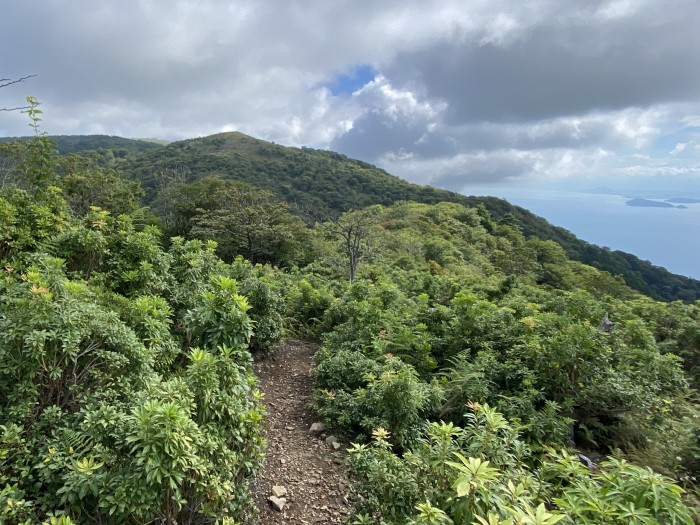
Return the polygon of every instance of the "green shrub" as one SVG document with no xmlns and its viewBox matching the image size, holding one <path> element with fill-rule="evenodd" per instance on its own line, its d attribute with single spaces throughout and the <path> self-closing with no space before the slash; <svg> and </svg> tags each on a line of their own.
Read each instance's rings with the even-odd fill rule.
<svg viewBox="0 0 700 525">
<path fill-rule="evenodd" d="M 517 432 L 502 415 L 486 405 L 471 406 L 468 426 L 463 429 L 446 423 L 432 423 L 414 448 L 401 456 L 392 451 L 390 434 L 383 429 L 376 429 L 372 444 L 354 445 L 350 452 L 350 470 L 360 483 L 356 486 L 357 513 L 354 523 L 416 524 L 423 523 L 471 523 L 489 525 L 580 523 L 600 524 L 665 523 L 692 524 L 692 519 L 681 498 L 683 490 L 669 480 L 649 470 L 615 459 L 607 460 L 590 472 L 576 457 L 564 451 L 552 452 L 533 465 L 534 457 Z"/>
<path fill-rule="evenodd" d="M 238 294 L 234 279 L 209 272 L 219 266 L 200 245 L 177 246 L 176 275 L 165 276 L 169 256 L 157 247 L 144 246 L 151 233 L 139 234 L 122 221 L 123 232 L 106 229 L 107 243 L 135 248 L 116 255 L 103 251 L 100 267 L 90 274 L 77 266 L 83 246 L 66 243 L 62 247 L 73 267 L 71 273 L 89 280 L 76 282 L 67 275 L 66 261 L 38 253 L 26 253 L 0 276 L 0 391 L 0 522 L 95 523 L 204 522 L 215 519 L 249 517 L 254 510 L 247 483 L 261 464 L 264 441 L 261 435 L 262 410 L 247 345 L 252 330 L 245 299 Z M 136 270 L 135 279 L 116 279 L 115 291 L 103 287 L 103 276 L 110 272 L 120 273 L 128 266 Z M 185 333 L 198 349 L 183 347 Z M 174 294 L 162 287 L 172 282 Z M 142 264 L 141 256 L 157 264 Z"/>
<path fill-rule="evenodd" d="M 200 303 L 186 313 L 184 320 L 185 327 L 187 331 L 187 341 L 189 346 L 200 346 L 213 350 L 220 346 L 229 346 L 235 348 L 246 347 L 252 334 L 252 324 L 247 314 L 249 307 L 247 299 L 238 293 L 237 283 L 234 279 L 220 275 L 211 277 L 210 284 L 210 289 L 203 292 Z"/>
<path fill-rule="evenodd" d="M 415 440 L 424 419 L 434 413 L 440 403 L 442 392 L 436 382 L 426 383 L 421 381 L 413 368 L 395 357 L 384 357 L 382 362 L 368 358 L 360 353 L 343 350 L 336 352 L 322 350 L 317 358 L 315 405 L 318 411 L 327 421 L 346 433 L 368 437 L 375 428 L 382 427 L 391 432 L 398 446 L 408 448 Z"/>
<path fill-rule="evenodd" d="M 320 335 L 322 323 L 327 310 L 333 302 L 334 297 L 323 280 L 310 276 L 299 279 L 290 286 L 286 303 L 286 315 L 291 331 L 302 336 L 316 336 Z"/>
<path fill-rule="evenodd" d="M 0 262 L 7 264 L 11 258 L 24 252 L 40 248 L 54 236 L 62 231 L 68 220 L 68 210 L 58 188 L 50 187 L 41 195 L 36 195 L 26 190 L 9 185 L 0 188 Z"/>
<path fill-rule="evenodd" d="M 269 275 L 264 274 L 265 268 L 259 265 L 254 267 L 248 262 L 239 257 L 231 264 L 230 274 L 237 280 L 240 293 L 245 296 L 250 306 L 249 315 L 253 323 L 253 333 L 250 343 L 251 350 L 261 352 L 269 351 L 283 336 L 283 314 L 285 306 L 280 289 L 275 287 L 275 279 L 280 274 L 268 267 Z"/>
</svg>

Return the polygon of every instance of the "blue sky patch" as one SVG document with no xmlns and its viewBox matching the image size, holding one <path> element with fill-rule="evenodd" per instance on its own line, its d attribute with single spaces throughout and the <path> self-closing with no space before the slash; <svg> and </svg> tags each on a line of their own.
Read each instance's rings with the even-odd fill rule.
<svg viewBox="0 0 700 525">
<path fill-rule="evenodd" d="M 677 144 L 688 142 L 690 138 L 688 133 L 685 130 L 677 132 L 671 133 L 657 137 L 650 146 L 648 153 L 654 157 L 665 157 L 672 151 L 673 151 Z"/>
<path fill-rule="evenodd" d="M 333 96 L 337 96 L 345 94 L 351 94 L 373 80 L 377 76 L 377 72 L 372 66 L 364 64 L 356 66 L 346 74 L 337 75 L 333 80 L 324 84 L 331 92 Z"/>
</svg>

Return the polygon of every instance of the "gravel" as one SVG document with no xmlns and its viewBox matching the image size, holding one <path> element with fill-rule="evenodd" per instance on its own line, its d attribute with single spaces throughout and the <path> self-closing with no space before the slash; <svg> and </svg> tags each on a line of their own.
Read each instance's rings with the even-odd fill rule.
<svg viewBox="0 0 700 525">
<path fill-rule="evenodd" d="M 352 510 L 352 502 L 349 496 L 350 483 L 347 477 L 345 459 L 347 445 L 334 438 L 328 442 L 325 435 L 317 432 L 318 426 L 311 431 L 312 425 L 318 422 L 318 418 L 307 406 L 311 399 L 313 384 L 312 365 L 311 358 L 318 348 L 315 344 L 298 341 L 286 341 L 260 361 L 255 363 L 255 370 L 259 378 L 261 390 L 265 393 L 264 403 L 267 411 L 267 433 L 268 447 L 264 466 L 257 478 L 254 489 L 259 510 L 258 525 L 281 524 L 339 524 Z M 281 511 L 271 498 L 275 498 L 278 503 L 283 491 L 284 501 Z"/>
</svg>

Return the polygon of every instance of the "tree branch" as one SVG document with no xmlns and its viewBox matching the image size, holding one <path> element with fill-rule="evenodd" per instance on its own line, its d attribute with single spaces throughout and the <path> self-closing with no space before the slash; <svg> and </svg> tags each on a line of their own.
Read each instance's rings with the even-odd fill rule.
<svg viewBox="0 0 700 525">
<path fill-rule="evenodd" d="M 0 111 L 13 111 L 29 109 L 32 106 L 18 106 L 20 107 L 8 108 L 0 108 Z"/>
<path fill-rule="evenodd" d="M 5 78 L 0 78 L 0 88 L 7 87 L 14 84 L 20 83 L 26 80 L 38 76 L 34 74 L 29 75 L 15 79 Z M 0 108 L 0 111 L 12 111 L 25 110 L 31 108 L 31 106 L 27 105 L 26 106 L 22 106 L 10 108 Z"/>
<path fill-rule="evenodd" d="M 14 79 L 4 78 L 0 79 L 0 88 L 2 88 L 15 84 L 22 82 L 30 78 L 32 78 L 38 76 L 34 74 L 16 79 Z"/>
</svg>

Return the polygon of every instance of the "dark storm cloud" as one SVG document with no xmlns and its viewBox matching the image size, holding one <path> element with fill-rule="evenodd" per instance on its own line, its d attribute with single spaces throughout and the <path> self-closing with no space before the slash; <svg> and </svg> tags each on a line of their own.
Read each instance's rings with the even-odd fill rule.
<svg viewBox="0 0 700 525">
<path fill-rule="evenodd" d="M 692 1 L 669 4 L 658 2 L 627 16 L 607 19 L 591 9 L 566 17 L 573 3 L 560 2 L 551 14 L 506 43 L 445 40 L 415 51 L 399 54 L 397 60 L 384 72 L 390 80 L 399 84 L 417 82 L 424 88 L 428 97 L 445 100 L 451 106 L 446 119 L 451 123 L 482 121 L 519 122 L 534 121 L 568 115 L 584 114 L 591 111 L 620 109 L 632 106 L 644 107 L 659 103 L 697 101 L 700 94 L 700 56 L 698 52 L 700 17 L 700 3 Z"/>
</svg>

